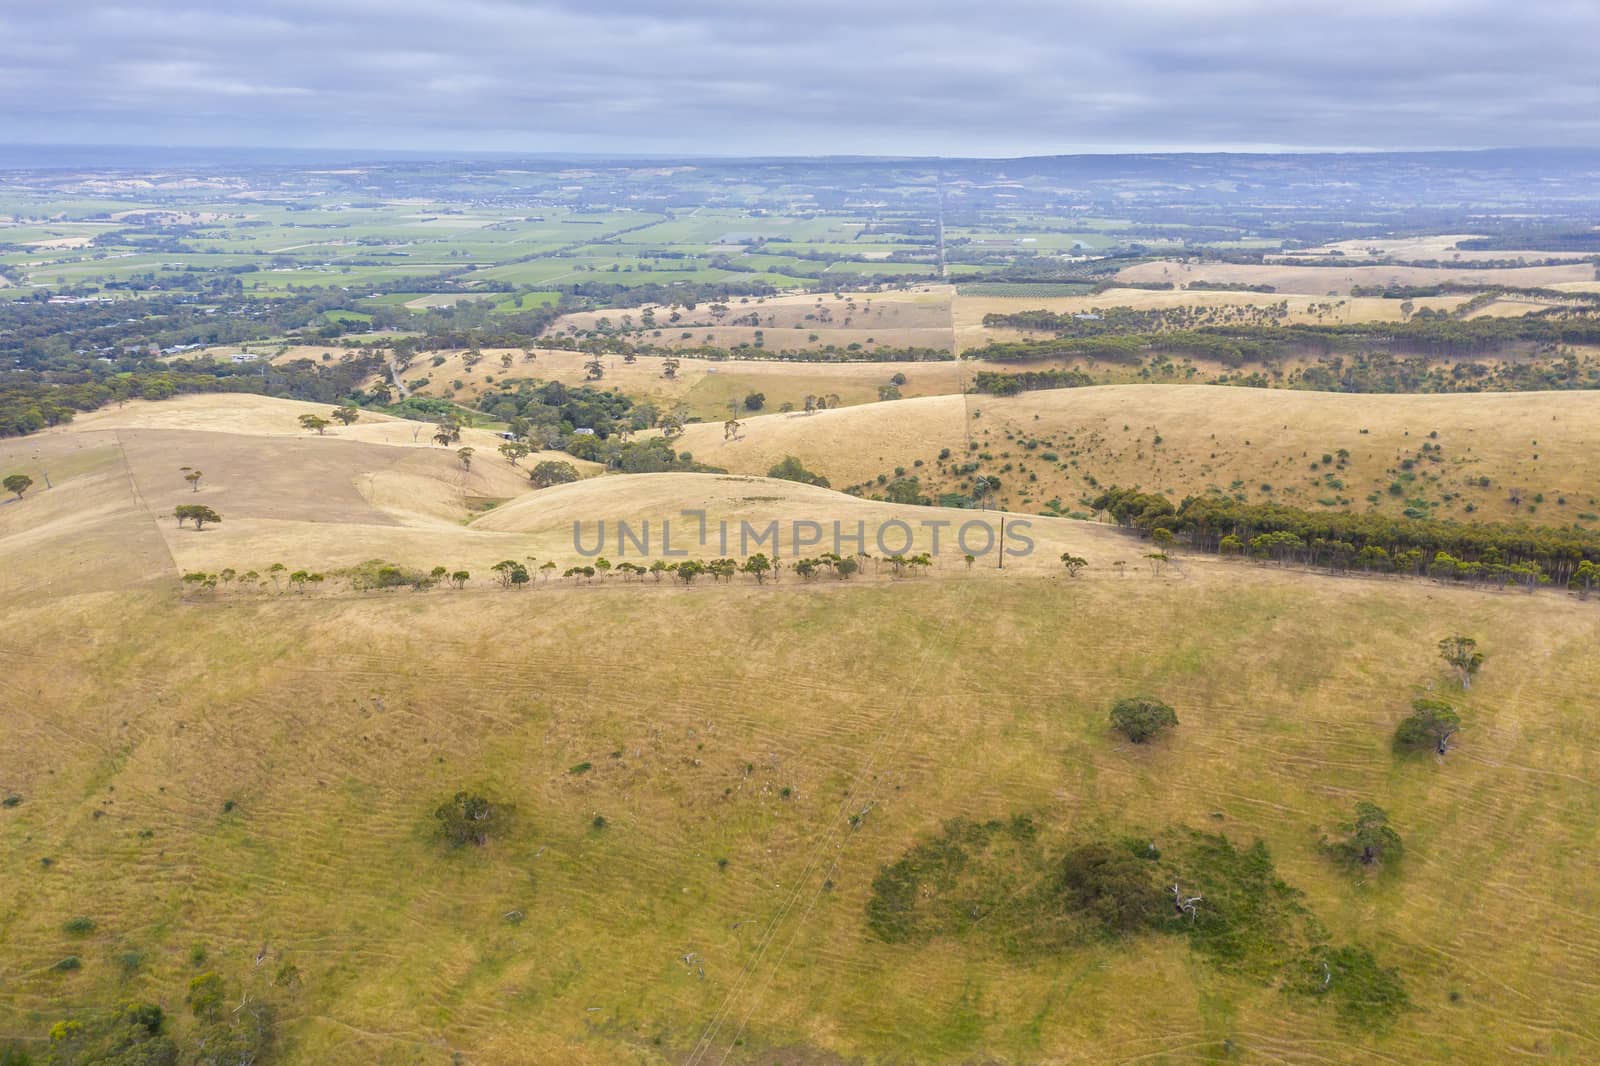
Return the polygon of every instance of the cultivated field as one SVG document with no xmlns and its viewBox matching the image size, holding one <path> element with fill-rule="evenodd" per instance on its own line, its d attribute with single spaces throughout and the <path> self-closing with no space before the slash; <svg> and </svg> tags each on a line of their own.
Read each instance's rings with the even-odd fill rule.
<svg viewBox="0 0 1600 1066">
<path fill-rule="evenodd" d="M 1466 234 L 1441 234 L 1409 237 L 1378 236 L 1335 242 L 1286 255 L 1285 259 L 1339 255 L 1350 258 L 1388 258 L 1400 261 L 1453 260 L 1469 262 L 1518 260 L 1526 262 L 1541 262 L 1547 260 L 1578 260 L 1592 254 L 1580 251 L 1522 250 L 1475 250 L 1458 248 L 1456 244 L 1483 235 Z"/>
</svg>

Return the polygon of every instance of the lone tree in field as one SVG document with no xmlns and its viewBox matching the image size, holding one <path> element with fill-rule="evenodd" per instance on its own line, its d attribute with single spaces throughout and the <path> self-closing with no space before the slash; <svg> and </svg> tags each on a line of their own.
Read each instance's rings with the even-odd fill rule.
<svg viewBox="0 0 1600 1066">
<path fill-rule="evenodd" d="M 447 418 L 439 423 L 432 439 L 441 446 L 448 446 L 461 440 L 461 427 L 459 423 Z"/>
<path fill-rule="evenodd" d="M 1063 552 L 1060 558 L 1069 576 L 1075 578 L 1081 570 L 1087 567 L 1087 561 L 1081 557 L 1074 556 L 1068 552 Z M 969 561 L 972 556 L 968 556 Z"/>
<path fill-rule="evenodd" d="M 531 453 L 528 445 L 520 441 L 505 441 L 499 447 L 499 451 L 511 465 L 516 466 L 519 460 Z"/>
<path fill-rule="evenodd" d="M 302 428 L 308 431 L 314 431 L 320 435 L 324 434 L 326 429 L 331 424 L 329 420 L 317 415 L 308 413 L 300 416 L 298 420 Z"/>
<path fill-rule="evenodd" d="M 1171 707 L 1153 697 L 1145 696 L 1135 696 L 1118 700 L 1112 709 L 1110 715 L 1113 725 L 1122 732 L 1134 743 L 1143 743 L 1151 739 L 1164 730 L 1178 724 L 1177 716 Z"/>
<path fill-rule="evenodd" d="M 579 480 L 578 470 L 568 462 L 557 460 L 548 460 L 538 463 L 530 472 L 530 480 L 536 488 L 546 488 Z"/>
<path fill-rule="evenodd" d="M 470 844 L 484 846 L 491 835 L 504 827 L 507 812 L 482 796 L 461 791 L 433 812 L 440 825 L 441 835 L 451 847 L 457 848 Z"/>
<path fill-rule="evenodd" d="M 351 405 L 340 405 L 331 411 L 331 417 L 347 427 L 359 420 L 359 412 L 357 408 Z"/>
<path fill-rule="evenodd" d="M 1397 727 L 1394 739 L 1396 750 L 1411 751 L 1432 747 L 1440 756 L 1447 753 L 1449 741 L 1461 728 L 1460 718 L 1451 705 L 1441 700 L 1420 697 L 1412 702 L 1413 713 Z"/>
<path fill-rule="evenodd" d="M 724 440 L 737 437 L 738 432 L 742 425 L 736 418 L 730 417 L 724 424 Z"/>
<path fill-rule="evenodd" d="M 190 484 L 193 492 L 197 492 L 199 484 L 203 476 L 203 472 L 199 470 L 192 470 L 184 476 L 184 480 Z"/>
<path fill-rule="evenodd" d="M 192 521 L 196 530 L 201 530 L 206 523 L 219 524 L 222 520 L 221 516 L 209 507 L 198 505 L 181 505 L 175 508 L 174 514 L 181 529 L 185 521 Z"/>
<path fill-rule="evenodd" d="M 1476 650 L 1476 641 L 1468 637 L 1458 635 L 1444 638 L 1439 643 L 1440 656 L 1456 670 L 1463 689 L 1470 688 L 1472 676 L 1478 671 L 1484 659 L 1484 655 Z"/>
<path fill-rule="evenodd" d="M 680 361 L 675 357 L 668 357 L 662 360 L 662 376 L 670 379 L 674 379 L 680 366 Z"/>
<path fill-rule="evenodd" d="M 10 474 L 3 479 L 3 486 L 6 491 L 14 494 L 20 500 L 24 494 L 33 483 L 31 477 L 21 474 Z"/>
<path fill-rule="evenodd" d="M 1354 820 L 1340 824 L 1338 829 L 1345 834 L 1343 839 L 1331 842 L 1324 838 L 1321 844 L 1329 854 L 1342 861 L 1368 867 L 1396 862 L 1403 852 L 1402 841 L 1397 832 L 1389 827 L 1387 812 L 1370 802 L 1362 801 L 1356 804 Z"/>
<path fill-rule="evenodd" d="M 457 454 L 459 460 L 464 469 L 470 470 L 473 456 L 475 450 L 471 446 L 459 448 Z"/>
</svg>

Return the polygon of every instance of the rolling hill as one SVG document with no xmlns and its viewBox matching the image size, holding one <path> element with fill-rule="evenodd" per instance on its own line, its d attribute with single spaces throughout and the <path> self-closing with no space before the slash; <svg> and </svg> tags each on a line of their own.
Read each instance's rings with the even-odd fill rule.
<svg viewBox="0 0 1600 1066">
<path fill-rule="evenodd" d="M 1592 446 L 1592 428 L 1600 418 L 1600 395 L 1588 392 L 1433 395 L 1356 395 L 1207 386 L 1145 385 L 1049 390 L 1002 398 L 976 395 L 919 398 L 828 411 L 747 417 L 737 438 L 725 439 L 721 422 L 689 426 L 679 445 L 698 460 L 739 472 L 762 473 L 789 454 L 839 488 L 861 484 L 870 496 L 899 474 L 918 477 L 923 494 L 970 491 L 974 473 L 998 477 L 997 503 L 1018 510 L 1040 510 L 1054 498 L 1064 512 L 1086 510 L 1081 499 L 1114 484 L 1182 496 L 1214 490 L 1255 502 L 1275 501 L 1305 508 L 1329 507 L 1399 511 L 1409 507 L 1437 517 L 1597 523 L 1600 459 Z"/>
<path fill-rule="evenodd" d="M 704 1063 L 1237 1061 L 1340 1062 L 1595 1058 L 1600 896 L 1588 862 L 1600 825 L 1591 779 L 1600 745 L 1587 695 L 1600 683 L 1595 606 L 1561 593 L 1493 593 L 1396 578 L 1344 578 L 1195 556 L 1151 572 L 1139 543 L 1097 524 L 1030 516 L 1037 551 L 1003 570 L 968 565 L 946 544 L 925 575 L 767 581 L 543 580 L 503 590 L 485 568 L 501 557 L 578 564 L 571 524 L 678 518 L 686 507 L 738 522 L 907 523 L 930 549 L 925 520 L 972 514 L 881 503 L 748 474 L 791 452 L 844 483 L 978 429 L 1054 432 L 1127 424 L 1184 457 L 1159 468 L 1175 483 L 1217 433 L 1236 466 L 1342 445 L 1341 419 L 1375 471 L 1389 449 L 1438 429 L 1446 457 L 1512 458 L 1538 419 L 1541 454 L 1579 480 L 1582 398 L 1448 397 L 1456 406 L 1330 405 L 1284 392 L 1276 436 L 1242 389 L 1036 394 L 1009 401 L 939 398 L 750 421 L 738 442 L 693 426 L 681 446 L 740 473 L 604 476 L 537 492 L 497 455 L 463 470 L 452 451 L 411 443 L 411 423 L 374 418 L 320 438 L 296 430 L 303 404 L 227 395 L 128 405 L 33 438 L 0 443 L 0 469 L 49 470 L 51 481 L 0 507 L 0 796 L 0 1004 L 0 1038 L 41 1052 L 56 1021 L 93 1023 L 130 998 L 163 1004 L 180 1039 L 194 1032 L 184 1000 L 192 978 L 214 971 L 236 1001 L 271 1004 L 282 1062 Z M 1203 918 L 1253 915 L 1260 933 L 1227 954 L 1184 929 L 1085 936 L 1056 903 L 1059 855 L 1086 842 L 1130 840 L 1176 864 L 1204 844 L 1222 877 Z M 961 876 L 927 874 L 916 894 L 944 924 L 897 940 L 874 924 L 893 877 L 989 824 L 1010 827 L 1006 849 L 969 848 Z M 1319 846 L 1363 799 L 1383 806 L 1406 844 L 1402 860 L 1370 873 L 1343 869 Z M 1395 726 L 1419 695 L 1451 700 L 1465 725 L 1448 756 L 1396 757 Z M 327 571 L 322 591 L 186 587 L 183 572 L 278 562 Z M 369 559 L 471 569 L 466 588 L 359 590 L 336 572 Z M 1160 696 L 1180 718 L 1170 735 L 1136 746 L 1109 730 L 1110 703 L 1135 692 Z M 497 815 L 483 845 L 448 846 L 434 814 L 460 790 L 490 799 Z M 1473 635 L 1488 658 L 1470 691 L 1451 681 L 1434 643 L 1452 632 Z M 1362 1000 L 1362 953 L 1404 991 L 1404 1003 Z M 200 532 L 163 516 L 197 496 L 225 517 Z M 1294 975 L 1331 960 L 1328 983 L 1294 992 Z M 1280 960 L 1271 940 L 1293 920 L 1297 946 Z M 1069 549 L 1091 564 L 1073 579 L 1054 560 Z M 197 494 L 181 480 L 184 464 L 206 471 Z"/>
</svg>

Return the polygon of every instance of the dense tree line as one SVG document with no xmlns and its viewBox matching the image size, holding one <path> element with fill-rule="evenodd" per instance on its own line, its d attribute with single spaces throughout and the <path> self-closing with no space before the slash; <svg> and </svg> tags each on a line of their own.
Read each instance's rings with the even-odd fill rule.
<svg viewBox="0 0 1600 1066">
<path fill-rule="evenodd" d="M 978 371 L 973 380 L 976 391 L 1002 396 L 1011 395 L 1024 391 L 1047 389 L 1079 387 L 1095 384 L 1092 377 L 1080 369 L 1051 369 L 1011 373 L 992 371 Z"/>
<path fill-rule="evenodd" d="M 1166 496 L 1113 486 L 1090 501 L 1094 510 L 1107 512 L 1117 523 L 1157 538 L 1177 536 L 1198 550 L 1349 571 L 1426 575 L 1449 580 L 1533 586 L 1552 583 L 1586 591 L 1600 583 L 1600 534 L 1579 529 L 1497 523 L 1469 523 L 1401 518 L 1375 513 L 1311 512 L 1278 504 L 1247 504 L 1219 495 L 1191 496 L 1175 507 Z"/>
<path fill-rule="evenodd" d="M 831 344 L 812 349 L 768 349 L 759 345 L 730 348 L 707 344 L 675 347 L 650 344 L 631 344 L 616 338 L 588 338 L 572 342 L 558 338 L 539 341 L 541 346 L 631 356 L 691 358 L 715 362 L 750 360 L 821 363 L 880 362 L 921 362 L 952 361 L 957 357 L 946 349 L 915 346 L 867 346 L 857 342 L 842 346 Z"/>
<path fill-rule="evenodd" d="M 283 366 L 218 364 L 206 359 L 175 362 L 169 367 L 140 363 L 141 369 L 114 374 L 98 368 L 70 373 L 16 372 L 0 375 L 0 437 L 23 435 L 70 421 L 76 413 L 95 410 L 109 403 L 133 399 L 162 400 L 183 393 L 240 392 L 333 403 L 347 396 L 353 387 L 376 369 L 376 357 L 357 357 L 323 366 L 304 359 Z M 54 380 L 65 376 L 84 379 L 66 382 Z"/>
<path fill-rule="evenodd" d="M 1339 353 L 1406 353 L 1438 357 L 1471 357 L 1513 348 L 1600 344 L 1600 317 L 1567 309 L 1553 309 L 1520 317 L 1458 320 L 1443 314 L 1420 312 L 1408 322 L 1323 325 L 1219 325 L 1149 332 L 1119 332 L 1105 323 L 1129 320 L 1124 316 L 1104 316 L 1098 321 L 1043 312 L 986 316 L 986 324 L 1032 329 L 1057 328 L 1057 339 L 997 342 L 963 353 L 968 357 L 1000 363 L 1083 357 L 1135 363 L 1148 351 L 1211 358 L 1233 368 L 1287 357 L 1330 356 Z M 1065 317 L 1058 327 L 1046 326 L 1051 319 Z"/>
<path fill-rule="evenodd" d="M 1460 295 L 1525 296 L 1537 299 L 1595 305 L 1600 305 L 1600 293 L 1570 291 L 1540 287 L 1521 287 L 1493 284 L 1458 282 L 1453 281 L 1427 285 L 1393 286 L 1354 286 L 1351 291 L 1352 297 L 1376 297 L 1388 299 L 1406 300 L 1429 297 Z"/>
</svg>

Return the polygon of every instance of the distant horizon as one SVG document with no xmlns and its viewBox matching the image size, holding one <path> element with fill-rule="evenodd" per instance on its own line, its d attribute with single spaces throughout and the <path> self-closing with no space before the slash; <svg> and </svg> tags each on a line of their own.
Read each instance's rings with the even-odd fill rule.
<svg viewBox="0 0 1600 1066">
<path fill-rule="evenodd" d="M 1086 149 L 1003 155 L 820 153 L 750 153 L 577 150 L 528 151 L 505 149 L 472 149 L 250 144 L 147 144 L 104 142 L 0 142 L 0 166 L 16 165 L 9 157 L 31 152 L 89 156 L 96 153 L 119 155 L 254 156 L 287 155 L 331 161 L 526 160 L 554 161 L 581 160 L 621 162 L 700 161 L 728 163 L 778 161 L 917 163 L 928 162 L 965 162 L 990 163 L 1087 158 L 1262 157 L 1291 156 L 1419 157 L 1506 154 L 1600 154 L 1600 145 L 1562 145 L 1514 144 L 1474 147 L 1410 148 L 1259 147 Z"/>
</svg>

